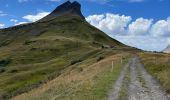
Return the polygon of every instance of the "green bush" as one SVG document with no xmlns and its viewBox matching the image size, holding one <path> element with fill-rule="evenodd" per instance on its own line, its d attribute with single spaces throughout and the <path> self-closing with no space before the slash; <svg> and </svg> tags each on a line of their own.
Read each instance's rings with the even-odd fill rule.
<svg viewBox="0 0 170 100">
<path fill-rule="evenodd" d="M 97 61 L 99 61 L 105 58 L 101 56 L 98 58 L 97 57 Z"/>
<path fill-rule="evenodd" d="M 5 72 L 5 69 L 0 69 L 0 73 L 1 73 Z"/>
<path fill-rule="evenodd" d="M 0 66 L 4 67 L 5 66 L 6 66 L 11 63 L 11 59 L 3 59 L 5 60 L 0 60 Z"/>
<path fill-rule="evenodd" d="M 72 65 L 82 62 L 82 60 L 73 60 L 72 62 L 71 60 L 71 65 Z"/>
</svg>

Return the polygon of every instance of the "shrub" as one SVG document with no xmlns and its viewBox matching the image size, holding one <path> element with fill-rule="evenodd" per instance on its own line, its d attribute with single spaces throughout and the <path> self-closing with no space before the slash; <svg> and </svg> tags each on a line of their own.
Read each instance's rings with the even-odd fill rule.
<svg viewBox="0 0 170 100">
<path fill-rule="evenodd" d="M 0 66 L 4 67 L 5 66 L 6 66 L 11 63 L 11 59 L 3 59 L 5 60 L 0 60 Z"/>
<path fill-rule="evenodd" d="M 72 62 L 71 60 L 71 65 L 72 65 L 82 62 L 82 60 L 73 60 Z"/>
<path fill-rule="evenodd" d="M 1 73 L 5 72 L 5 69 L 0 69 L 0 73 Z"/>
<path fill-rule="evenodd" d="M 30 45 L 31 43 L 35 43 L 37 41 L 26 41 L 25 40 L 24 45 Z"/>
<path fill-rule="evenodd" d="M 105 58 L 101 56 L 98 58 L 97 57 L 97 61 L 99 61 Z"/>
<path fill-rule="evenodd" d="M 82 73 L 83 69 L 82 67 L 78 67 L 77 69 L 80 73 L 81 71 Z"/>
<path fill-rule="evenodd" d="M 12 69 L 14 70 L 9 71 L 9 73 L 17 73 L 19 71 L 16 69 Z"/>
</svg>

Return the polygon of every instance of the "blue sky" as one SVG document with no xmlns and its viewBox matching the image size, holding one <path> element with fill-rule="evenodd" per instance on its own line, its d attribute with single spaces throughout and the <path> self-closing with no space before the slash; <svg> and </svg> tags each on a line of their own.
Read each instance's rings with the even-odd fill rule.
<svg viewBox="0 0 170 100">
<path fill-rule="evenodd" d="M 160 51 L 167 46 L 170 42 L 170 0 L 76 0 L 81 3 L 82 7 L 82 11 L 85 16 L 87 21 L 91 24 L 102 30 L 110 36 L 117 39 L 122 42 L 126 44 L 140 48 L 146 50 L 153 50 Z M 48 14 L 53 10 L 59 5 L 67 0 L 0 0 L 0 28 L 2 28 L 16 25 L 29 22 L 33 22 L 43 17 Z"/>
</svg>

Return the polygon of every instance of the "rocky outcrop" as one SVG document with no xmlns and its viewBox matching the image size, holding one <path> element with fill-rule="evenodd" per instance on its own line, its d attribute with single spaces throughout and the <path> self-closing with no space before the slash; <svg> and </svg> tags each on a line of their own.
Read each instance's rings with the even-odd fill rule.
<svg viewBox="0 0 170 100">
<path fill-rule="evenodd" d="M 67 14 L 72 14 L 80 16 L 83 20 L 84 19 L 86 18 L 82 15 L 81 10 L 81 5 L 76 1 L 72 2 L 68 1 L 59 6 L 53 11 L 51 12 L 53 13 L 51 13 L 39 21 L 44 21 L 52 19 L 56 17 L 61 16 Z"/>
</svg>

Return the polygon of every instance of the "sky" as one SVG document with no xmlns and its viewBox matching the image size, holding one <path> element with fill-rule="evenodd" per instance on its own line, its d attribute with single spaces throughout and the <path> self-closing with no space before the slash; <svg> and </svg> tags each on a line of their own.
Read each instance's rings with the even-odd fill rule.
<svg viewBox="0 0 170 100">
<path fill-rule="evenodd" d="M 86 18 L 87 22 L 101 30 L 113 38 L 116 39 L 125 44 L 145 50 L 150 51 L 162 51 L 168 45 L 170 45 L 170 0 L 77 0 L 82 6 L 82 13 Z M 0 0 L 0 29 L 5 28 L 21 24 L 34 22 L 42 18 L 47 15 L 52 11 L 59 5 L 68 0 Z M 72 1 L 74 0 L 69 0 Z"/>
</svg>

